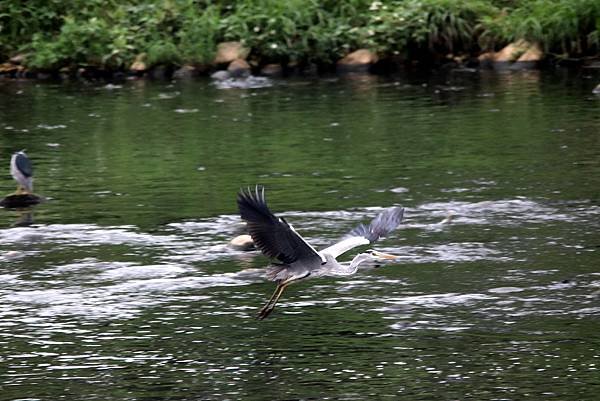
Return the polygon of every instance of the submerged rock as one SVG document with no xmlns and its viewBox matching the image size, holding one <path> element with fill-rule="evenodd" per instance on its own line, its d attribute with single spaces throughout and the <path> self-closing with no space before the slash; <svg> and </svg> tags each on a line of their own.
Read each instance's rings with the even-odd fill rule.
<svg viewBox="0 0 600 401">
<path fill-rule="evenodd" d="M 232 61 L 228 66 L 227 71 L 229 72 L 230 76 L 235 78 L 246 77 L 250 75 L 251 68 L 249 64 L 243 59 L 238 58 Z"/>
<path fill-rule="evenodd" d="M 245 251 L 250 251 L 255 249 L 255 246 L 253 241 L 250 235 L 245 234 L 243 235 L 239 235 L 231 240 L 229 244 L 231 248 L 238 250 Z"/>
<path fill-rule="evenodd" d="M 260 72 L 261 75 L 272 77 L 279 77 L 283 75 L 283 69 L 281 65 L 279 64 L 268 64 L 264 66 L 263 66 Z"/>
<path fill-rule="evenodd" d="M 229 72 L 225 70 L 219 70 L 221 71 L 217 71 L 212 74 L 211 73 L 211 78 L 218 81 L 222 81 L 231 78 L 231 76 Z"/>
<path fill-rule="evenodd" d="M 173 74 L 173 78 L 178 79 L 190 79 L 198 75 L 198 71 L 196 67 L 192 65 L 183 65 L 183 66 L 176 70 Z"/>
<path fill-rule="evenodd" d="M 259 77 L 250 75 L 250 76 L 239 78 L 235 78 L 231 77 L 223 79 L 215 79 L 214 83 L 218 89 L 231 89 L 235 88 L 240 89 L 252 89 L 268 87 L 272 86 L 273 82 L 269 78 L 265 77 Z"/>
<path fill-rule="evenodd" d="M 27 207 L 41 203 L 44 199 L 43 197 L 33 194 L 12 194 L 7 196 L 0 200 L 0 207 L 9 208 L 18 208 Z"/>
</svg>

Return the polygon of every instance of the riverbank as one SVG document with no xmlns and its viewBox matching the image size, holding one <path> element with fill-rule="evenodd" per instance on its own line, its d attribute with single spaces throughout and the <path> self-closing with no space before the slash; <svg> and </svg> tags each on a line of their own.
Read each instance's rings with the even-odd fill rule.
<svg viewBox="0 0 600 401">
<path fill-rule="evenodd" d="M 380 1 L 349 0 L 323 3 L 311 0 L 278 1 L 272 0 L 248 0 L 227 4 L 221 2 L 184 0 L 177 2 L 163 1 L 147 2 L 132 0 L 125 2 L 85 1 L 32 3 L 8 0 L 0 3 L 0 75 L 19 78 L 78 77 L 89 78 L 122 75 L 159 77 L 203 75 L 227 69 L 233 74 L 281 75 L 350 70 L 384 72 L 406 65 L 438 66 L 447 63 L 475 66 L 505 65 L 530 68 L 545 64 L 565 63 L 588 64 L 596 61 L 600 47 L 600 2 L 593 0 L 541 0 L 527 1 L 495 0 L 428 0 Z"/>
</svg>

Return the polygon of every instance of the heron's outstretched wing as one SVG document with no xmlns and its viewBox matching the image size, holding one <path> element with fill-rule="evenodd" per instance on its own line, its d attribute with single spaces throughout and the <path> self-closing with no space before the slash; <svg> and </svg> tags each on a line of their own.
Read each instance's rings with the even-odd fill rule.
<svg viewBox="0 0 600 401">
<path fill-rule="evenodd" d="M 14 154 L 16 166 L 23 175 L 27 178 L 33 176 L 33 168 L 31 162 L 27 156 L 24 152 L 21 151 Z"/>
<path fill-rule="evenodd" d="M 336 258 L 346 252 L 355 247 L 371 243 L 388 234 L 392 231 L 401 223 L 404 211 L 404 208 L 398 207 L 392 207 L 385 210 L 375 217 L 368 226 L 363 224 L 356 227 L 343 237 L 341 241 L 320 251 L 321 255 L 327 253 Z"/>
<path fill-rule="evenodd" d="M 302 261 L 306 263 L 321 263 L 321 258 L 315 249 L 306 242 L 284 219 L 276 217 L 267 206 L 264 194 L 264 187 L 256 186 L 254 190 L 242 190 L 238 193 L 237 202 L 241 218 L 246 221 L 249 232 L 257 248 L 270 257 L 279 259 L 283 263 L 290 264 L 297 261 Z"/>
</svg>

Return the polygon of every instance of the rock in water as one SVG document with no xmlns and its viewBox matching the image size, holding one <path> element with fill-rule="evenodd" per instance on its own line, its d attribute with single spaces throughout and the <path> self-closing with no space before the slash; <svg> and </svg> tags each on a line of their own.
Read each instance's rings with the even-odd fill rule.
<svg viewBox="0 0 600 401">
<path fill-rule="evenodd" d="M 187 64 L 185 65 L 184 65 L 178 69 L 173 73 L 173 78 L 178 79 L 190 79 L 198 75 L 198 72 L 196 67 L 192 65 Z"/>
<path fill-rule="evenodd" d="M 245 235 L 240 235 L 232 239 L 229 244 L 231 247 L 237 250 L 246 251 L 254 250 L 255 248 L 254 243 L 250 235 L 249 235 L 243 234 Z"/>
<path fill-rule="evenodd" d="M 224 70 L 220 70 L 215 72 L 211 75 L 212 80 L 213 79 L 219 81 L 227 80 L 227 79 L 231 78 L 231 76 L 229 72 Z"/>
<path fill-rule="evenodd" d="M 237 78 L 241 78 L 249 76 L 251 68 L 249 64 L 245 60 L 241 59 L 236 59 L 231 62 L 228 66 L 227 70 L 231 77 Z"/>
<path fill-rule="evenodd" d="M 283 70 L 281 65 L 279 64 L 268 64 L 264 66 L 263 66 L 260 72 L 261 74 L 262 75 L 272 77 L 281 77 L 283 74 Z"/>
<path fill-rule="evenodd" d="M 45 199 L 40 196 L 33 194 L 12 194 L 7 196 L 0 200 L 0 206 L 6 208 L 19 208 L 31 206 L 36 205 L 42 202 Z"/>
</svg>

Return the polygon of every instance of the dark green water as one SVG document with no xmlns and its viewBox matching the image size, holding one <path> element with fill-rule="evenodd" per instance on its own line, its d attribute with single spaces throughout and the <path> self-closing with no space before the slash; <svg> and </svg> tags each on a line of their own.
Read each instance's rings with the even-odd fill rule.
<svg viewBox="0 0 600 401">
<path fill-rule="evenodd" d="M 600 391 L 600 98 L 590 95 L 600 76 L 530 72 L 498 74 L 457 71 L 433 77 L 361 78 L 277 82 L 269 88 L 219 89 L 207 82 L 165 83 L 135 81 L 114 86 L 0 81 L 0 162 L 5 168 L 0 190 L 7 194 L 15 188 L 8 167 L 11 152 L 26 148 L 36 170 L 35 191 L 50 199 L 29 212 L 0 209 L 0 400 L 294 400 L 299 399 L 514 400 L 531 399 L 592 400 Z M 290 287 L 272 317 L 262 322 L 253 318 L 275 286 L 263 278 L 264 256 L 230 250 L 225 244 L 243 229 L 236 214 L 235 197 L 238 188 L 259 183 L 267 186 L 269 203 L 317 247 L 327 246 L 357 224 L 367 221 L 385 206 L 405 205 L 405 225 L 375 248 L 402 255 L 398 262 L 376 269 L 367 267 L 352 277 L 309 280 Z M 455 217 L 451 225 L 436 226 L 450 211 Z M 14 224 L 28 218 L 35 223 L 23 228 Z"/>
</svg>

